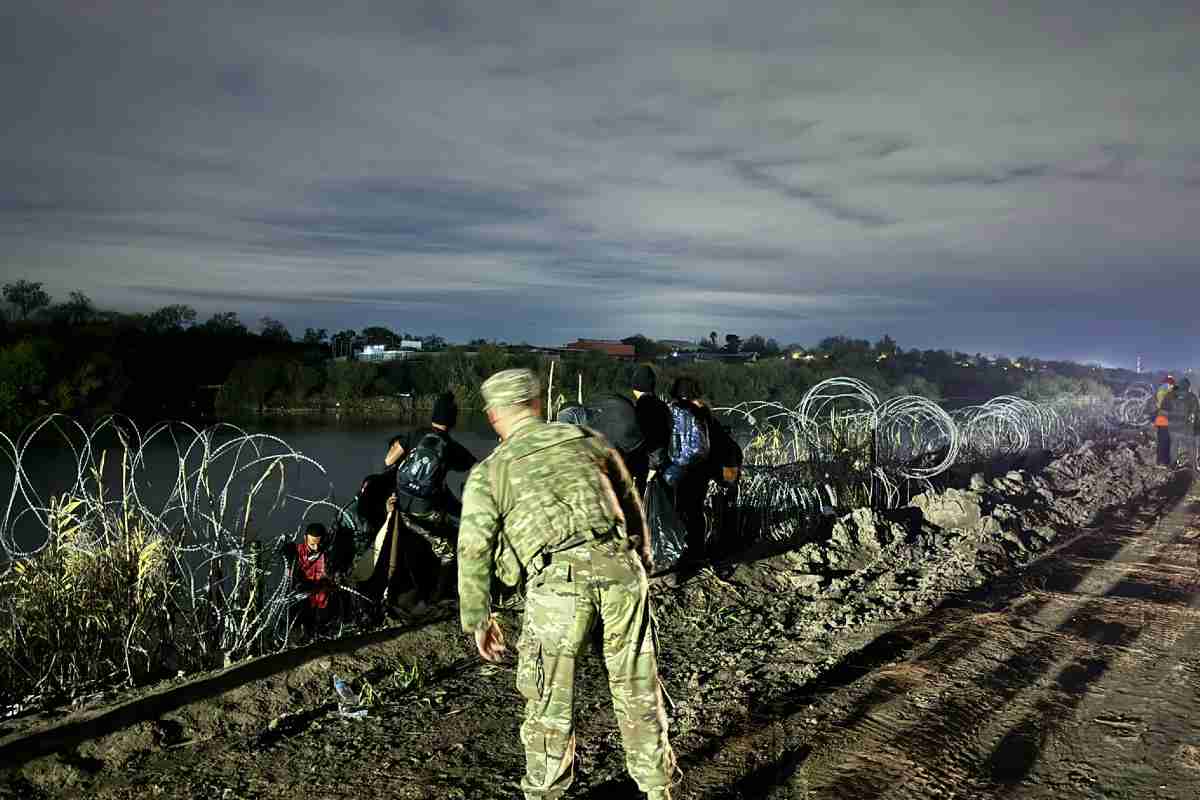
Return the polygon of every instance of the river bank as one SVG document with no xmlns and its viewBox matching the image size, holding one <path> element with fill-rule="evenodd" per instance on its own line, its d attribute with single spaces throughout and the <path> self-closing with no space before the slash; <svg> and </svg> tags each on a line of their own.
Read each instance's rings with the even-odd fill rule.
<svg viewBox="0 0 1200 800">
<path fill-rule="evenodd" d="M 349 419 L 378 422 L 387 421 L 409 424 L 425 421 L 432 410 L 436 395 L 397 395 L 373 397 L 344 402 L 336 401 L 290 405 L 265 405 L 261 407 L 230 405 L 219 405 L 217 410 L 227 417 L 244 419 L 297 417 L 309 418 Z"/>
<path fill-rule="evenodd" d="M 1117 442 L 1079 447 L 1039 471 L 972 476 L 966 486 L 919 497 L 908 507 L 885 513 L 859 509 L 784 543 L 760 542 L 674 586 L 655 585 L 664 684 L 671 698 L 671 731 L 684 771 L 681 797 L 726 797 L 757 768 L 772 768 L 789 739 L 766 742 L 778 728 L 758 722 L 804 706 L 805 692 L 857 653 L 954 597 L 963 597 L 1003 575 L 1013 575 L 1114 508 L 1143 502 L 1170 482 L 1173 473 L 1155 466 L 1147 444 Z M 12 720 L 2 726 L 6 789 L 13 797 L 141 797 L 289 797 L 298 792 L 338 798 L 373 790 L 396 797 L 507 797 L 522 768 L 517 726 L 520 705 L 510 669 L 480 665 L 449 610 L 413 629 L 384 629 L 352 642 L 330 642 L 287 653 L 287 661 L 210 684 L 204 697 L 180 695 L 174 701 L 138 704 L 138 693 L 125 696 L 130 709 L 143 709 L 107 732 L 96 720 L 113 709 L 114 696 L 73 711 L 63 720 Z M 626 796 L 630 790 L 609 707 L 602 668 L 595 659 L 583 658 L 578 691 L 580 782 L 576 797 Z M 376 703 L 366 720 L 345 721 L 333 710 L 331 675 L 345 676 L 360 690 L 370 687 Z M 515 636 L 519 617 L 509 611 L 504 624 Z M 68 736 L 60 725 L 91 721 Z M 48 756 L 28 743 L 36 741 L 59 752 Z M 170 684 L 141 692 L 143 697 L 172 690 Z"/>
</svg>

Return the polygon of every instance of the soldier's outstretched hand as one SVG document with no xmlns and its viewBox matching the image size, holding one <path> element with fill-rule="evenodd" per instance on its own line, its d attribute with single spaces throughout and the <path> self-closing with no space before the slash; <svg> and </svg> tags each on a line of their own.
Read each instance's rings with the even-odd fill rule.
<svg viewBox="0 0 1200 800">
<path fill-rule="evenodd" d="M 478 652 L 483 659 L 497 664 L 506 650 L 503 631 L 495 617 L 491 617 L 486 626 L 474 632 Z"/>
</svg>

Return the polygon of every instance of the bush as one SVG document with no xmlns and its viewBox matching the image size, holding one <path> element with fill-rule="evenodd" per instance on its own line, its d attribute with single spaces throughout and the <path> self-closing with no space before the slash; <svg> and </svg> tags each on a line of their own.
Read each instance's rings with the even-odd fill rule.
<svg viewBox="0 0 1200 800">
<path fill-rule="evenodd" d="M 375 366 L 368 363 L 348 361 L 334 363 L 329 370 L 327 384 L 327 390 L 337 402 L 344 403 L 352 402 L 363 398 L 375 381 L 379 369 Z"/>
</svg>

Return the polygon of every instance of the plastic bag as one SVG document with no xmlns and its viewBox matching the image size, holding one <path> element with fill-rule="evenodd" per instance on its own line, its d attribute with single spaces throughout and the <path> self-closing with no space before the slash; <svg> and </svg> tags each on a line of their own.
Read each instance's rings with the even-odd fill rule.
<svg viewBox="0 0 1200 800">
<path fill-rule="evenodd" d="M 651 548 L 655 571 L 660 572 L 670 569 L 680 560 L 686 548 L 687 542 L 687 530 L 684 521 L 676 511 L 674 505 L 674 492 L 664 481 L 662 475 L 656 475 L 649 483 L 646 490 L 645 511 L 647 525 L 651 539 Z"/>
</svg>

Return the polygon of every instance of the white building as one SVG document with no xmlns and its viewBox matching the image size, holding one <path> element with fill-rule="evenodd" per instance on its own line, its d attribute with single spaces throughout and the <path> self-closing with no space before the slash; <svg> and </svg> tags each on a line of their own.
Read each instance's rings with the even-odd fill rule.
<svg viewBox="0 0 1200 800">
<path fill-rule="evenodd" d="M 416 340 L 402 340 L 402 349 L 388 349 L 386 345 L 380 344 L 373 344 L 365 345 L 358 356 L 359 360 L 366 361 L 381 361 L 402 360 L 422 356 L 421 347 L 421 342 Z"/>
</svg>

